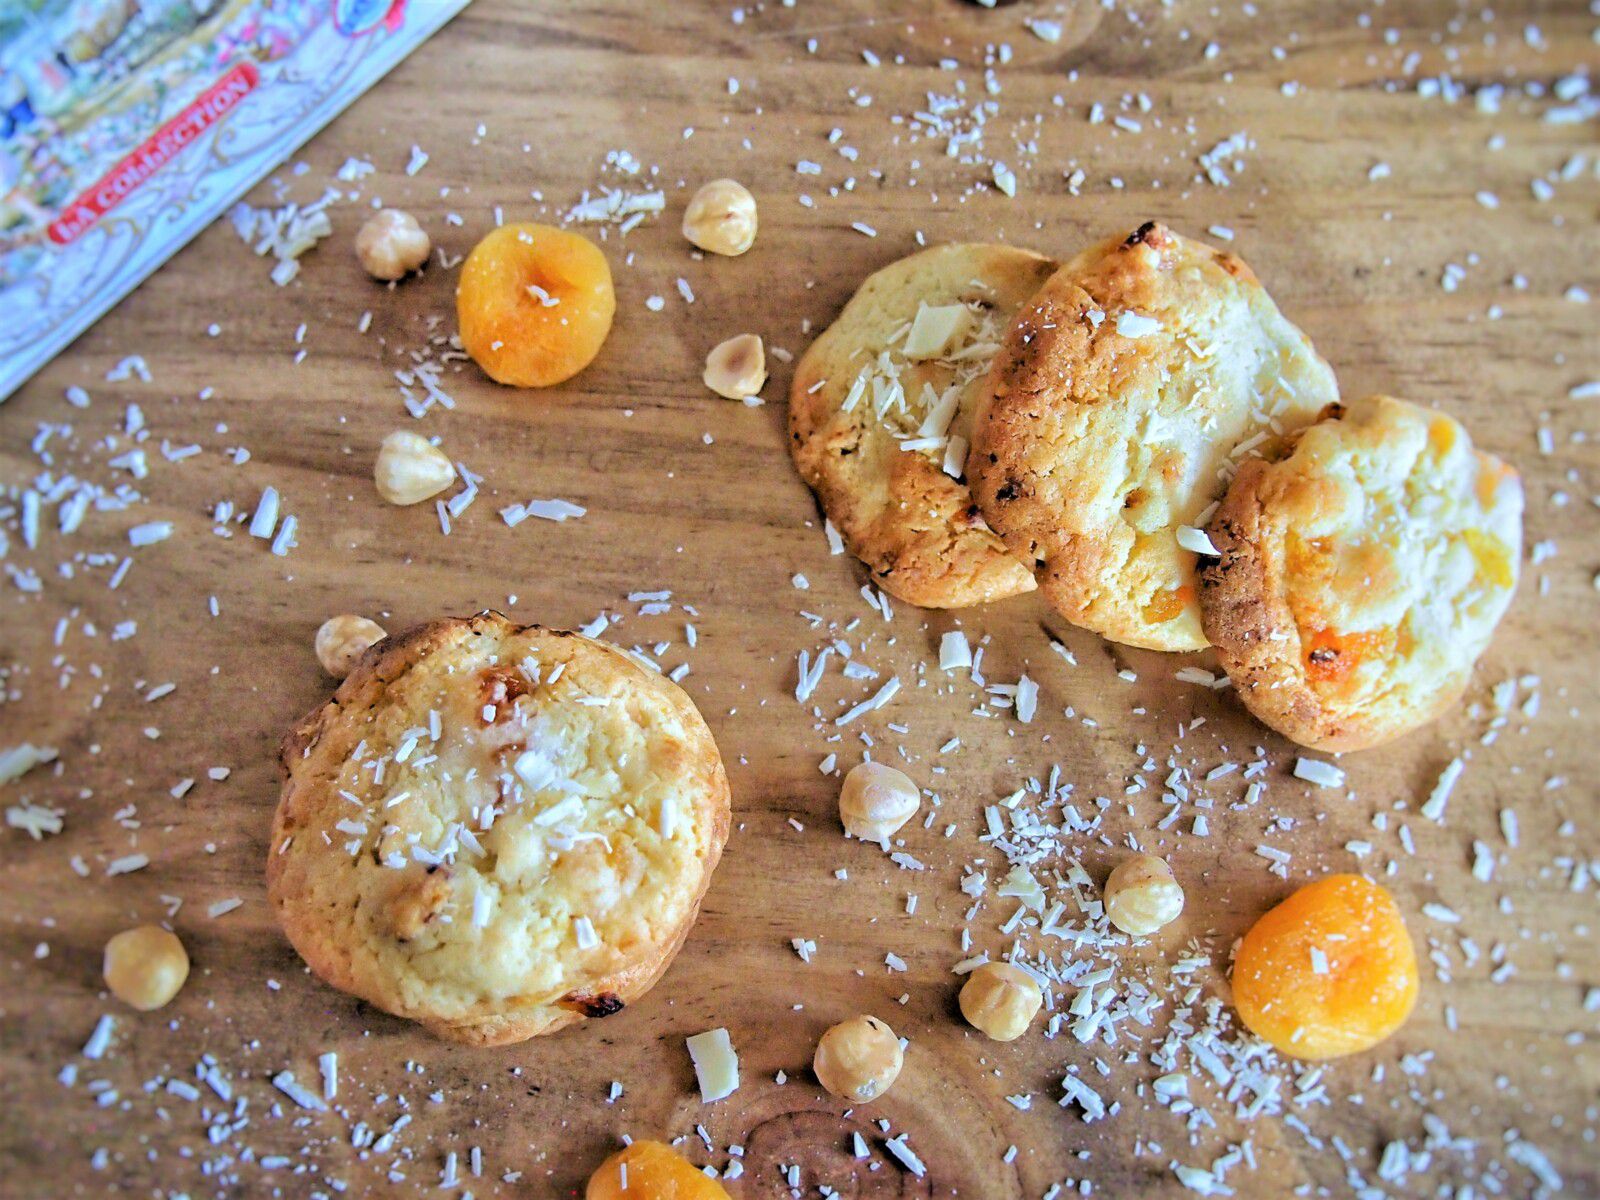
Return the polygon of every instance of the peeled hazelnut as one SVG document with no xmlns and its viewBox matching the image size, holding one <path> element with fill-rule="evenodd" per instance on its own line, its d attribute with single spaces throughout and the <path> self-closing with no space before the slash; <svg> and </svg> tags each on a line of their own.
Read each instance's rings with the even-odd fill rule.
<svg viewBox="0 0 1600 1200">
<path fill-rule="evenodd" d="M 920 795 L 916 784 L 902 772 L 886 765 L 870 761 L 859 764 L 848 772 L 842 785 L 839 802 L 841 820 L 848 835 L 865 840 L 885 842 L 913 817 L 920 807 Z"/>
<path fill-rule="evenodd" d="M 743 334 L 720 343 L 708 353 L 703 379 L 707 386 L 718 395 L 735 400 L 744 400 L 757 394 L 767 380 L 763 341 L 757 334 Z"/>
<path fill-rule="evenodd" d="M 355 663 L 368 648 L 387 637 L 387 633 L 381 626 L 367 618 L 351 614 L 341 614 L 327 620 L 319 628 L 315 636 L 315 652 L 320 663 L 328 674 L 337 679 L 344 679 L 353 668 Z"/>
<path fill-rule="evenodd" d="M 422 502 L 444 490 L 455 479 L 455 470 L 448 457 L 428 440 L 413 432 L 398 430 L 387 436 L 382 444 L 374 466 L 374 481 L 379 494 L 390 503 L 403 506 Z"/>
<path fill-rule="evenodd" d="M 158 926 L 147 925 L 120 932 L 107 942 L 104 954 L 103 975 L 108 988 L 119 1000 L 140 1011 L 153 1011 L 169 1003 L 183 987 L 190 969 L 190 961 L 180 939 L 173 933 Z"/>
<path fill-rule="evenodd" d="M 431 251 L 431 239 L 411 214 L 398 209 L 381 209 L 366 221 L 356 235 L 355 250 L 361 265 L 373 278 L 384 281 L 398 280 L 425 263 Z"/>
<path fill-rule="evenodd" d="M 903 1065 L 903 1049 L 898 1038 L 887 1024 L 873 1016 L 861 1015 L 832 1026 L 824 1033 L 815 1051 L 813 1068 L 818 1080 L 827 1091 L 849 1101 L 869 1101 L 883 1094 L 897 1079 Z"/>
<path fill-rule="evenodd" d="M 1168 864 L 1161 858 L 1147 854 L 1137 854 L 1119 863 L 1107 879 L 1104 892 L 1104 902 L 1110 922 L 1124 932 L 1136 936 L 1153 934 L 1179 916 L 1184 906 L 1184 893 Z"/>
<path fill-rule="evenodd" d="M 1043 1003 L 1042 989 L 1030 975 L 1010 963 L 990 962 L 978 967 L 970 973 L 959 995 L 959 1006 L 967 1022 L 996 1041 L 1011 1041 L 1023 1034 Z"/>
<path fill-rule="evenodd" d="M 684 236 L 698 248 L 721 255 L 736 256 L 748 251 L 756 238 L 758 224 L 756 199 L 742 184 L 730 179 L 717 179 L 702 185 L 691 198 L 685 212 L 682 228 Z"/>
</svg>

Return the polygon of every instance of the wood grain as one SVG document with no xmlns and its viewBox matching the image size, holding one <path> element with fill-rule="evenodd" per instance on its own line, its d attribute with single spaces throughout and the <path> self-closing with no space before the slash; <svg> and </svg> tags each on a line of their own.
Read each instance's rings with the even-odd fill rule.
<svg viewBox="0 0 1600 1200">
<path fill-rule="evenodd" d="M 55 469 L 109 481 L 102 440 L 136 401 L 153 433 L 147 502 L 27 551 L 14 532 L 8 561 L 44 577 L 37 595 L 0 583 L 1 747 L 26 739 L 60 748 L 61 762 L 0 791 L 66 811 L 64 833 L 38 843 L 6 830 L 0 1068 L 10 1087 L 0 1133 L 8 1196 L 221 1195 L 407 1194 L 437 1186 L 447 1153 L 483 1149 L 475 1196 L 571 1196 L 618 1136 L 690 1136 L 690 1155 L 723 1166 L 730 1142 L 746 1147 L 739 1196 L 784 1196 L 795 1164 L 807 1195 L 1037 1197 L 1070 1178 L 1105 1196 L 1185 1195 L 1169 1164 L 1203 1164 L 1246 1137 L 1260 1166 L 1227 1177 L 1241 1197 L 1353 1190 L 1335 1136 L 1368 1181 L 1387 1141 L 1421 1142 L 1424 1112 L 1476 1147 L 1444 1149 L 1389 1190 L 1422 1195 L 1496 1176 L 1509 1196 L 1532 1194 L 1534 1178 L 1505 1152 L 1509 1129 L 1541 1148 L 1574 1195 L 1600 1195 L 1594 1140 L 1600 1059 L 1583 989 L 1600 983 L 1595 886 L 1573 890 L 1575 866 L 1600 857 L 1595 807 L 1595 410 L 1566 392 L 1600 373 L 1593 306 L 1562 294 L 1600 288 L 1593 167 L 1536 202 L 1528 182 L 1593 149 L 1593 124 L 1552 125 L 1520 90 L 1595 62 L 1584 6 L 1508 0 L 1490 18 L 1454 2 L 975 6 L 823 0 L 752 7 L 735 23 L 729 5 L 479 1 L 300 153 L 285 194 L 312 199 L 349 155 L 378 164 L 362 193 L 414 211 L 453 258 L 494 221 L 556 215 L 596 182 L 609 149 L 659 165 L 667 216 L 604 243 L 618 281 L 618 322 L 594 367 L 551 393 L 513 393 L 458 365 L 445 376 L 457 406 L 422 423 L 485 479 L 485 497 L 443 538 L 430 512 L 383 506 L 369 484 L 375 445 L 406 417 L 391 372 L 452 321 L 453 273 L 438 268 L 391 291 L 367 281 L 347 249 L 363 210 L 334 208 L 335 233 L 281 290 L 224 223 L 206 232 L 3 407 L 0 480 L 21 487 L 40 470 L 30 445 L 43 421 L 73 424 L 50 444 Z M 1313 792 L 1289 778 L 1295 752 L 1220 694 L 1172 680 L 1179 659 L 1119 649 L 1064 627 L 1033 597 L 963 614 L 871 613 L 859 567 L 827 552 L 816 511 L 784 452 L 781 362 L 756 410 L 717 400 L 698 381 L 706 348 L 747 329 L 797 354 L 866 273 L 927 241 L 1000 238 L 1059 254 L 1153 216 L 1191 234 L 1219 226 L 1356 393 L 1379 389 L 1451 407 L 1482 446 L 1517 463 L 1529 487 L 1528 543 L 1555 542 L 1526 580 L 1462 712 L 1389 748 L 1348 759 L 1348 792 Z M 521 619 L 571 627 L 609 609 L 622 645 L 668 643 L 729 762 L 737 826 L 683 956 L 648 999 L 604 1022 L 498 1052 L 451 1048 L 310 979 L 270 921 L 261 881 L 280 732 L 328 690 L 310 651 L 314 628 L 334 611 L 368 612 L 390 627 L 493 606 Z M 1292 852 L 1291 881 L 1364 866 L 1392 886 L 1429 961 L 1419 1011 L 1390 1045 L 1327 1069 L 1331 1105 L 1299 1109 L 1322 1149 L 1278 1116 L 1239 1124 L 1213 1095 L 1221 1129 L 1196 1133 L 1148 1100 L 1148 1065 L 1121 1066 L 1100 1086 L 1122 1111 L 1092 1125 L 1056 1105 L 1066 1068 L 1095 1069 L 1071 1037 L 987 1045 L 955 1017 L 961 871 L 983 855 L 981 808 L 1051 767 L 1107 806 L 1102 835 L 1075 848 L 1100 879 L 1131 833 L 1169 855 L 1191 898 L 1181 929 L 1126 957 L 1154 979 L 1192 938 L 1224 963 L 1231 940 L 1288 888 L 1252 850 L 1263 841 Z M 795 654 L 846 630 L 859 658 L 909 686 L 860 728 L 905 750 L 911 771 L 943 797 L 939 823 L 906 839 L 929 871 L 913 876 L 838 834 L 824 754 L 861 755 L 830 719 L 867 686 L 828 676 L 818 721 L 792 699 Z M 877 1011 L 912 1041 L 904 1077 L 880 1105 L 846 1117 L 805 1069 L 818 1032 L 857 1010 Z M 113 931 L 164 914 L 169 895 L 196 968 L 184 994 L 159 1017 L 122 1012 L 99 990 L 99 950 Z M 983 145 L 1019 173 L 1016 200 L 977 186 L 989 173 L 905 124 L 932 92 L 981 94 L 986 47 L 1009 43 Z M 761 239 L 739 260 L 696 261 L 675 229 L 688 188 L 728 173 L 761 199 Z M 1272 758 L 1266 800 L 1245 808 L 1237 780 L 1215 786 L 1210 838 L 1155 832 L 1168 755 L 1199 773 L 1260 747 Z M 1041 717 L 1024 727 L 918 666 L 954 626 L 988 641 L 986 674 L 1042 682 Z M 249 1101 L 250 1125 L 213 1146 L 198 1102 L 143 1091 L 146 1080 L 192 1076 L 211 1053 Z M 210 530 L 218 499 L 248 507 L 269 483 L 301 519 L 300 546 L 285 558 Z M 745 1084 L 729 1101 L 700 1106 L 682 1038 L 724 1024 L 741 1052 Z M 335 1113 L 272 1113 L 271 1075 L 287 1067 L 309 1083 L 325 1050 L 338 1051 L 344 1082 Z M 125 553 L 127 526 L 159 518 L 177 527 L 112 590 L 84 553 Z M 493 510 L 537 495 L 586 504 L 581 521 L 505 528 Z M 1516 712 L 1486 747 L 1493 682 L 1538 675 L 1539 715 Z M 1418 94 L 1418 79 L 1512 88 L 1497 115 Z M 1198 181 L 1197 156 L 1240 130 L 1252 141 L 1229 188 Z M 1442 826 L 1414 814 L 1444 763 L 1471 750 Z M 1135 92 L 1151 101 L 1137 134 L 1085 118 Z M 384 1131 L 405 1111 L 413 1118 L 387 1154 L 351 1149 L 353 1123 Z M 919 1180 L 884 1153 L 880 1115 L 929 1165 Z M 119 1033 L 105 1061 L 77 1057 L 99 1014 L 112 1011 Z M 658 588 L 696 610 L 642 618 L 626 595 Z M 107 369 L 137 352 L 154 380 L 105 383 Z M 1474 838 L 1500 858 L 1491 885 L 1470 877 Z M 1003 949 L 993 905 L 971 924 L 978 946 Z M 205 448 L 183 465 L 160 460 L 158 438 Z M 138 850 L 151 866 L 108 880 L 106 863 Z M 1025 15 L 1062 21 L 1055 45 L 1027 33 Z M 872 1136 L 870 1165 L 849 1157 L 849 1130 Z M 1427 901 L 1462 914 L 1455 927 L 1422 916 Z M 412 142 L 432 157 L 417 177 L 403 173 Z M 1519 814 L 1519 846 L 1501 836 L 1500 809 Z M 61 402 L 73 383 L 94 396 L 83 413 Z M 819 942 L 810 966 L 789 949 L 795 936 Z M 860 158 L 846 162 L 826 141 L 835 127 Z M 206 906 L 234 895 L 244 906 L 215 920 Z M 1376 846 L 1363 864 L 1342 848 L 1356 838 Z M 1225 998 L 1222 970 L 1198 981 Z"/>
</svg>

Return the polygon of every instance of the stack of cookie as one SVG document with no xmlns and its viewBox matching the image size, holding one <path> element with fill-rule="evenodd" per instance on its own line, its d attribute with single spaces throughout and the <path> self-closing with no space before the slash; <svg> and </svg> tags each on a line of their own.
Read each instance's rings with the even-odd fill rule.
<svg viewBox="0 0 1600 1200">
<path fill-rule="evenodd" d="M 952 245 L 916 254 L 873 275 L 798 365 L 790 403 L 791 453 L 843 539 L 888 593 L 920 606 L 961 607 L 1034 589 L 1068 620 L 1121 643 L 1170 652 L 1215 648 L 1246 705 L 1264 722 L 1307 746 L 1340 751 L 1376 745 L 1431 719 L 1458 696 L 1513 594 L 1520 556 L 1522 494 L 1515 472 L 1478 450 L 1453 418 L 1384 396 L 1341 404 L 1333 372 L 1240 260 L 1149 223 L 1058 266 L 1012 247 Z"/>
</svg>

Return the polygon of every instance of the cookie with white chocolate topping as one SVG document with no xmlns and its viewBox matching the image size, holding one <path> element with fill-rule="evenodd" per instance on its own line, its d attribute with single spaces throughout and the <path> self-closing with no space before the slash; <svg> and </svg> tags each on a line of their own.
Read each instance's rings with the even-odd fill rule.
<svg viewBox="0 0 1600 1200">
<path fill-rule="evenodd" d="M 1354 751 L 1393 739 L 1436 717 L 1459 697 L 1514 592 L 1521 554 L 1523 494 L 1516 471 L 1475 447 L 1455 419 L 1401 400 L 1375 395 L 1304 431 L 1287 458 L 1245 464 L 1210 526 L 1209 538 L 1220 555 L 1202 571 L 1201 604 L 1206 630 L 1242 701 L 1264 722 L 1304 745 L 1327 751 Z"/>
<path fill-rule="evenodd" d="M 998 600 L 1034 589 L 1033 574 L 982 521 L 964 477 L 972 409 L 985 382 L 988 364 L 1010 319 L 1058 265 L 1040 255 L 1005 245 L 951 244 L 923 251 L 887 265 L 867 278 L 831 326 L 813 343 L 796 368 L 789 399 L 790 450 L 795 464 L 849 550 L 869 568 L 875 583 L 894 597 L 923 607 L 954 608 Z"/>
<path fill-rule="evenodd" d="M 730 796 L 720 756 L 702 717 L 679 687 L 616 648 L 573 634 L 514 624 L 496 613 L 424 625 L 371 647 L 330 700 L 303 719 L 286 737 L 280 754 L 287 777 L 275 818 L 268 862 L 268 894 L 287 936 L 316 974 L 335 986 L 455 1041 L 485 1046 L 514 1042 L 617 1011 L 654 985 L 684 942 L 727 837 Z"/>
</svg>

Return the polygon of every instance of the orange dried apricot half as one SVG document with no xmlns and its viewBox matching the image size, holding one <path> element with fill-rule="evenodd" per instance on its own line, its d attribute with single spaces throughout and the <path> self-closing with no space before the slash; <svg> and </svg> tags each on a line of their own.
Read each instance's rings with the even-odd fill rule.
<svg viewBox="0 0 1600 1200">
<path fill-rule="evenodd" d="M 464 263 L 457 290 L 458 325 L 464 348 L 486 373 L 500 383 L 521 387 L 545 387 L 570 379 L 593 360 L 610 331 L 615 309 L 615 296 L 609 267 L 599 247 L 580 235 L 542 224 L 520 223 L 495 228 L 478 243 Z"/>
<path fill-rule="evenodd" d="M 663 1143 L 654 1141 L 635 1141 L 607 1158 L 589 1179 L 585 1195 L 587 1200 L 731 1200 L 720 1183 L 706 1175 Z"/>
<path fill-rule="evenodd" d="M 1387 890 L 1358 875 L 1341 873 L 1306 885 L 1260 917 L 1241 942 L 1233 969 L 1234 1002 L 1242 1021 L 1251 1031 L 1287 1055 L 1308 1060 L 1327 1059 L 1366 1050 L 1395 1032 L 1411 1013 L 1418 993 L 1418 968 L 1413 945 L 1396 904 Z"/>
</svg>

